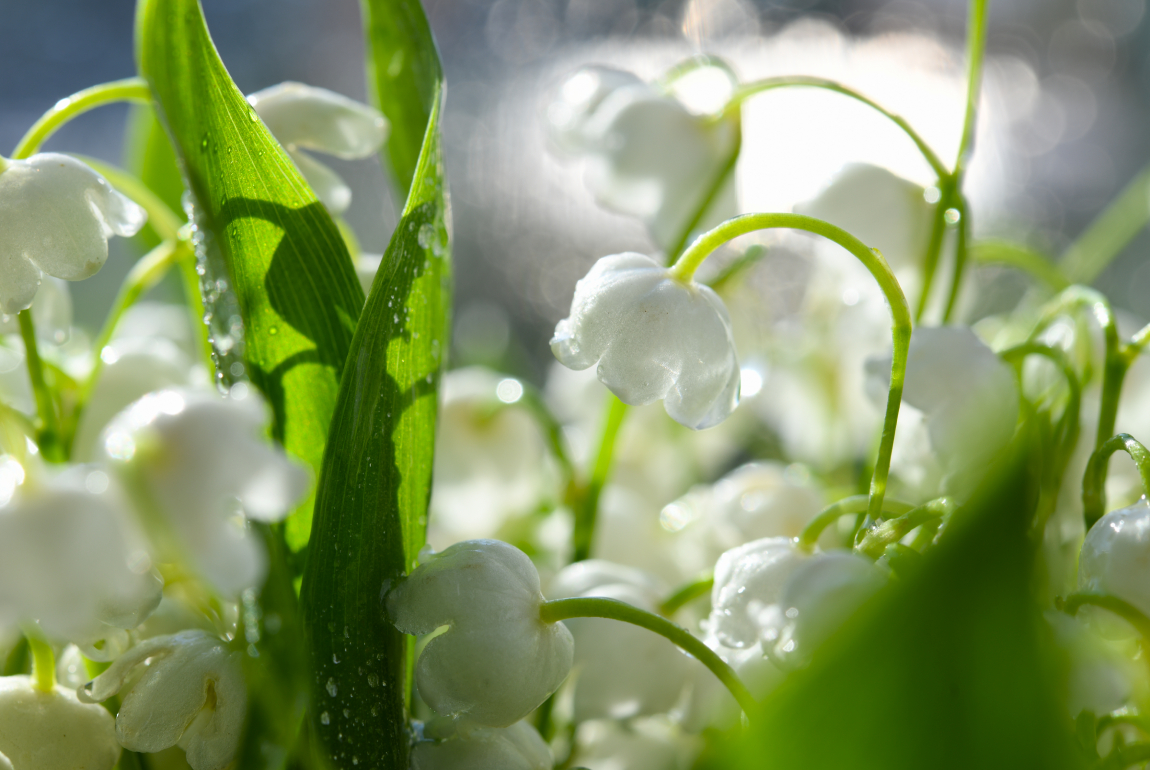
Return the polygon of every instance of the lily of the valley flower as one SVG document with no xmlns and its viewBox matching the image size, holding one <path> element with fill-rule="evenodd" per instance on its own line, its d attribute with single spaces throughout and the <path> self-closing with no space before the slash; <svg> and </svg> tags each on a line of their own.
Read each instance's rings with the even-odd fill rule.
<svg viewBox="0 0 1150 770">
<path fill-rule="evenodd" d="M 1069 716 L 1074 718 L 1085 709 L 1095 714 L 1108 714 L 1125 706 L 1131 697 L 1138 674 L 1133 662 L 1107 646 L 1106 642 L 1080 619 L 1061 612 L 1050 611 L 1043 615 L 1053 631 L 1054 640 L 1059 651 L 1065 656 L 1069 671 L 1066 694 Z"/>
<path fill-rule="evenodd" d="M 116 737 L 124 747 L 138 752 L 157 752 L 177 745 L 185 749 L 188 764 L 195 770 L 223 770 L 233 759 L 237 750 L 246 712 L 247 694 L 241 661 L 242 653 L 229 651 L 220 640 L 203 631 L 193 630 L 146 640 L 123 655 L 103 673 L 78 691 L 80 699 L 90 703 L 100 702 L 118 693 L 142 665 L 140 676 L 123 698 L 115 720 Z"/>
<path fill-rule="evenodd" d="M 284 147 L 321 202 L 334 214 L 342 213 L 350 205 L 351 191 L 340 177 L 327 166 L 315 160 L 301 150 L 313 150 L 348 160 L 368 157 L 377 151 L 386 139 L 388 123 L 378 110 L 328 90 L 295 82 L 284 82 L 249 95 L 248 101 L 273 135 Z"/>
<path fill-rule="evenodd" d="M 565 621 L 575 640 L 575 667 L 574 718 L 576 722 L 597 718 L 625 719 L 636 716 L 668 712 L 676 703 L 687 680 L 690 660 L 661 637 L 637 626 L 599 618 L 576 618 Z M 596 596 L 617 600 L 656 614 L 659 602 L 668 592 L 656 579 L 636 569 L 600 560 L 587 560 L 570 565 L 558 573 L 550 585 L 548 593 L 553 599 Z"/>
<path fill-rule="evenodd" d="M 585 182 L 599 202 L 610 209 L 644 219 L 655 242 L 663 249 L 674 247 L 723 173 L 727 176 L 694 229 L 703 230 L 737 214 L 734 176 L 727 168 L 738 141 L 738 119 L 695 114 L 675 96 L 624 72 L 601 67 L 587 67 L 573 74 L 562 86 L 546 113 L 557 147 L 586 155 Z M 728 91 L 733 84 L 724 71 L 715 69 L 728 79 Z"/>
<path fill-rule="evenodd" d="M 0 173 L 0 314 L 11 315 L 30 307 L 45 274 L 68 280 L 80 280 L 90 277 L 102 267 L 108 256 L 107 239 L 113 235 L 130 236 L 138 232 L 147 219 L 143 209 L 113 189 L 104 178 L 76 159 L 56 153 L 42 153 L 25 160 L 10 160 Z"/>
<path fill-rule="evenodd" d="M 781 601 L 786 581 L 810 556 L 796 545 L 791 538 L 773 537 L 750 542 L 725 552 L 715 565 L 712 595 L 712 612 L 708 622 L 709 630 L 723 646 L 737 649 L 750 647 L 760 640 L 766 619 L 763 615 Z"/>
<path fill-rule="evenodd" d="M 105 637 L 117 629 L 133 629 L 153 611 L 160 601 L 162 582 L 153 569 L 145 546 L 107 475 L 94 466 L 77 466 L 45 487 L 28 489 L 26 483 L 8 504 L 0 508 L 0 626 L 36 619 L 50 636 L 87 645 Z"/>
<path fill-rule="evenodd" d="M 1113 595 L 1129 603 L 1150 617 L 1150 505 L 1144 497 L 1132 506 L 1107 513 L 1093 525 L 1086 535 L 1079 558 L 1078 579 L 1080 590 Z"/>
<path fill-rule="evenodd" d="M 597 364 L 597 377 L 626 404 L 646 404 L 662 398 L 667 412 L 674 420 L 694 429 L 708 428 L 724 420 L 737 406 L 741 374 L 727 311 L 720 298 L 709 288 L 691 281 L 684 283 L 648 257 L 634 252 L 602 257 L 576 286 L 569 317 L 559 321 L 550 345 L 558 361 L 573 369 L 584 369 Z"/>
<path fill-rule="evenodd" d="M 464 717 L 477 725 L 506 728 L 526 716 L 559 687 L 573 666 L 573 638 L 564 623 L 548 623 L 541 620 L 542 597 L 538 573 L 528 557 L 515 547 L 499 541 L 477 540 L 459 543 L 429 557 L 388 593 L 386 603 L 389 617 L 399 630 L 411 634 L 428 634 L 444 626 L 449 628 L 429 641 L 416 663 L 415 682 L 424 701 L 439 715 Z"/>
<path fill-rule="evenodd" d="M 0 677 L 0 770 L 112 770 L 120 758 L 121 748 L 116 738 L 114 718 L 101 705 L 81 703 L 75 692 L 56 685 L 50 692 L 37 689 L 29 676 Z"/>
<path fill-rule="evenodd" d="M 184 556 L 224 595 L 233 596 L 246 588 L 259 586 L 267 564 L 261 541 L 247 529 L 244 518 L 265 522 L 280 521 L 306 493 L 309 481 L 307 471 L 261 437 L 268 418 L 262 399 L 245 387 L 227 398 L 210 391 L 166 390 L 147 394 L 115 418 L 105 430 L 101 448 L 106 459 L 130 479 L 128 487 L 143 494 L 141 506 L 161 512 L 169 528 L 177 537 Z"/>
<path fill-rule="evenodd" d="M 550 750 L 536 729 L 525 721 L 517 722 L 506 728 L 464 726 L 452 719 L 440 717 L 429 722 L 423 727 L 422 738 L 413 746 L 410 765 L 411 770 L 490 770 L 494 768 L 501 770 L 551 770 L 554 763 Z"/>
</svg>

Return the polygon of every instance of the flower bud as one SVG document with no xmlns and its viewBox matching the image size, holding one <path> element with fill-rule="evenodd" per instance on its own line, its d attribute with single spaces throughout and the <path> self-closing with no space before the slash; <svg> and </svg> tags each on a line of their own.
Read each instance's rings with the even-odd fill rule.
<svg viewBox="0 0 1150 770">
<path fill-rule="evenodd" d="M 534 727 L 523 721 L 517 722 L 506 728 L 467 727 L 447 718 L 439 717 L 423 727 L 423 739 L 413 746 L 410 764 L 412 770 L 551 770 L 554 763 L 550 750 Z"/>
<path fill-rule="evenodd" d="M 634 716 L 667 712 L 677 703 L 687 679 L 690 659 L 660 636 L 637 626 L 603 618 L 574 618 L 565 621 L 575 641 L 574 665 L 576 673 L 574 697 L 574 721 L 579 722 L 596 718 L 626 719 Z M 570 565 L 559 572 L 551 583 L 549 594 L 553 599 L 573 597 L 602 597 L 617 600 L 656 614 L 658 604 L 667 593 L 657 580 L 639 570 L 599 560 L 587 560 Z"/>
<path fill-rule="evenodd" d="M 350 205 L 351 191 L 334 171 L 303 153 L 301 149 L 314 150 L 344 159 L 360 159 L 375 153 L 386 139 L 388 123 L 378 110 L 328 90 L 294 82 L 284 82 L 249 95 L 247 99 L 273 135 L 284 147 L 321 202 L 334 214 L 342 213 Z"/>
<path fill-rule="evenodd" d="M 389 617 L 399 630 L 411 634 L 427 634 L 447 625 L 447 629 L 427 643 L 416 664 L 415 681 L 423 700 L 439 715 L 464 717 L 476 724 L 492 727 L 507 727 L 527 715 L 560 686 L 572 667 L 573 639 L 565 624 L 544 622 L 540 617 L 543 598 L 537 571 L 526 554 L 511 545 L 491 539 L 461 542 L 429 557 L 388 593 L 386 603 Z"/>
<path fill-rule="evenodd" d="M 242 653 L 228 651 L 221 641 L 202 631 L 193 630 L 146 640 L 123 655 L 103 673 L 78 691 L 80 699 L 89 702 L 103 701 L 119 692 L 140 665 L 145 664 L 142 673 L 124 697 L 115 720 L 116 736 L 124 747 L 137 752 L 157 752 L 177 745 L 185 749 L 188 764 L 195 770 L 222 770 L 232 761 L 238 748 L 247 707 L 247 695 L 241 660 Z"/>
<path fill-rule="evenodd" d="M 147 220 L 144 210 L 114 189 L 105 179 L 79 160 L 56 153 L 42 153 L 25 160 L 10 160 L 0 175 L 0 314 L 12 315 L 31 306 L 44 274 L 71 281 L 87 279 L 101 268 L 108 256 L 107 239 L 113 235 L 133 236 Z"/>
<path fill-rule="evenodd" d="M 283 519 L 308 490 L 308 472 L 261 437 L 268 418 L 262 399 L 249 390 L 244 397 L 223 398 L 211 391 L 165 390 L 147 394 L 117 416 L 104 430 L 102 452 L 113 466 L 131 475 L 146 492 L 145 497 L 163 513 L 183 554 L 223 594 L 232 596 L 261 582 L 267 564 L 260 540 L 249 531 L 242 516 L 267 523 Z"/>
<path fill-rule="evenodd" d="M 75 692 L 56 685 L 50 693 L 37 689 L 28 676 L 0 677 L 0 769 L 15 770 L 111 770 L 119 760 L 121 748 L 116 739 L 114 718 L 103 706 L 79 702 Z"/>
<path fill-rule="evenodd" d="M 1129 603 L 1150 617 L 1150 504 L 1144 496 L 1132 506 L 1107 513 L 1093 525 L 1085 537 L 1079 559 L 1078 580 L 1079 590 L 1112 595 Z"/>
<path fill-rule="evenodd" d="M 678 280 L 649 257 L 634 252 L 602 257 L 576 286 L 569 317 L 558 322 L 550 347 L 558 360 L 567 367 L 580 370 L 597 364 L 597 377 L 626 404 L 646 404 L 662 398 L 668 415 L 682 424 L 695 429 L 710 427 L 724 420 L 737 406 L 741 374 L 727 311 L 718 295 L 706 286 Z"/>
</svg>

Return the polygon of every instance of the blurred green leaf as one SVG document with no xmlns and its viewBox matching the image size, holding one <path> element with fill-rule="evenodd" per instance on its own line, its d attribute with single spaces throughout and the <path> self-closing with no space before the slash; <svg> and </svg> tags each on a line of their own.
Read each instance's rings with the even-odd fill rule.
<svg viewBox="0 0 1150 770">
<path fill-rule="evenodd" d="M 206 241 L 198 250 L 210 260 L 217 249 L 227 276 L 208 275 L 207 279 L 226 278 L 236 299 L 244 330 L 244 363 L 248 375 L 266 396 L 274 412 L 274 438 L 318 472 L 338 389 L 339 379 L 364 297 L 345 245 L 334 222 L 229 77 L 213 46 L 197 0 L 140 0 L 137 21 L 137 50 L 140 72 L 152 88 L 158 114 L 170 136 L 196 207 L 196 224 Z M 284 534 L 293 551 L 307 545 L 313 502 L 309 499 L 288 520 Z M 218 287 L 205 286 L 206 307 L 228 323 L 226 302 L 214 307 L 210 299 Z"/>
<path fill-rule="evenodd" d="M 130 109 L 125 139 L 124 156 L 124 167 L 142 181 L 165 205 L 182 218 L 184 213 L 182 202 L 184 187 L 175 152 L 167 134 L 150 105 L 134 104 Z M 144 251 L 151 250 L 163 240 L 148 223 L 137 237 L 140 241 Z"/>
<path fill-rule="evenodd" d="M 413 0 L 372 0 L 363 6 L 369 37 L 369 60 L 377 71 L 373 83 L 419 99 L 380 94 L 379 103 L 392 124 L 391 155 L 402 159 L 418 151 L 411 188 L 402 216 L 385 253 L 355 335 L 341 387 L 317 497 L 316 517 L 300 596 L 313 664 L 313 727 L 322 755 L 339 766 L 356 757 L 360 767 L 408 770 L 408 738 L 406 721 L 407 641 L 384 617 L 382 598 L 390 582 L 410 570 L 424 542 L 434 448 L 438 381 L 446 352 L 450 299 L 449 215 L 440 144 L 439 117 L 443 95 L 437 56 L 419 3 Z M 409 129 L 426 105 L 428 112 L 418 136 Z"/>
<path fill-rule="evenodd" d="M 791 675 L 767 700 L 744 740 L 717 749 L 701 764 L 709 768 L 872 768 L 886 770 L 1021 768 L 1073 768 L 1083 766 L 1073 744 L 1073 724 L 1056 686 L 1060 679 L 1048 643 L 1049 634 L 1031 592 L 1035 546 L 1027 534 L 1037 504 L 1034 486 L 1019 460 L 974 502 L 958 510 L 938 545 L 925 555 L 912 576 L 888 588 L 815 654 L 811 667 Z"/>
</svg>

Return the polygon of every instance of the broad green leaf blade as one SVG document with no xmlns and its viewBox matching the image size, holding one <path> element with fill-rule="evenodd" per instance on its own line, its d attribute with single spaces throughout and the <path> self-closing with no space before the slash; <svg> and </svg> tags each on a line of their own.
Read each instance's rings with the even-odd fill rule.
<svg viewBox="0 0 1150 770">
<path fill-rule="evenodd" d="M 214 317 L 217 352 L 227 346 L 238 317 L 243 318 L 243 363 L 230 354 L 219 357 L 223 380 L 245 372 L 266 396 L 274 412 L 273 433 L 286 449 L 319 471 L 340 377 L 363 298 L 347 249 L 334 223 L 274 138 L 268 132 L 230 78 L 211 41 L 197 0 L 140 0 L 137 21 L 137 51 L 140 73 L 152 87 L 158 115 L 167 129 L 195 204 L 202 266 L 206 263 L 205 302 Z M 308 541 L 312 508 L 310 499 L 287 521 L 286 538 L 293 551 L 301 549 Z"/>
<path fill-rule="evenodd" d="M 406 206 L 376 276 L 353 343 L 341 387 L 318 492 L 314 528 L 300 597 L 312 660 L 312 724 L 319 752 L 335 766 L 347 766 L 347 760 L 358 758 L 358 767 L 408 770 L 408 737 L 406 708 L 408 643 L 385 618 L 382 598 L 391 582 L 409 570 L 424 542 L 434 449 L 438 381 L 446 351 L 450 298 L 449 214 L 442 165 L 439 119 L 443 95 L 440 81 L 420 85 L 415 70 L 407 70 L 417 93 L 431 105 Z M 393 1 L 367 4 L 369 30 L 427 28 L 418 3 Z M 420 56 L 436 56 L 429 35 Z M 380 46 L 397 38 L 381 36 Z"/>
<path fill-rule="evenodd" d="M 420 157 L 426 128 L 442 81 L 441 65 L 427 20 L 417 0 L 361 0 L 368 55 L 367 72 L 369 97 L 388 119 L 390 124 L 387 152 L 393 178 L 399 195 L 408 196 Z"/>
<path fill-rule="evenodd" d="M 1019 461 L 987 494 L 958 511 L 944 538 L 908 578 L 893 586 L 817 653 L 810 667 L 791 676 L 767 700 L 745 739 L 711 757 L 704 767 L 742 770 L 754 768 L 849 768 L 897 770 L 996 768 L 1052 770 L 1082 766 L 1072 743 L 1072 721 L 1057 693 L 1058 678 L 1040 613 L 1031 591 L 1035 548 L 1027 534 L 1035 509 L 1035 495 Z"/>
</svg>

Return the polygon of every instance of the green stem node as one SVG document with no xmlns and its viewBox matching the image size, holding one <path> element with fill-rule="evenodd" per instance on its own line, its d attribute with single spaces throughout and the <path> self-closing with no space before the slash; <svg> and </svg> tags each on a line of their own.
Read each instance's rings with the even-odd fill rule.
<svg viewBox="0 0 1150 770">
<path fill-rule="evenodd" d="M 664 637 L 697 659 L 715 674 L 731 693 L 748 717 L 753 717 L 757 709 L 757 703 L 737 674 L 719 655 L 687 630 L 665 618 L 617 600 L 599 597 L 579 597 L 544 602 L 541 609 L 541 620 L 551 623 L 571 618 L 592 617 L 611 619 L 629 623 L 645 628 Z"/>
<path fill-rule="evenodd" d="M 896 544 L 913 530 L 927 523 L 944 519 L 954 511 L 956 504 L 951 498 L 941 497 L 921 505 L 902 515 L 884 522 L 869 531 L 856 547 L 857 551 L 873 559 L 879 558 L 888 546 Z"/>
<path fill-rule="evenodd" d="M 857 495 L 844 498 L 826 507 L 810 521 L 797 538 L 797 546 L 809 551 L 813 549 L 822 532 L 839 518 L 845 515 L 855 515 L 868 511 L 870 499 L 868 495 Z M 914 510 L 914 506 L 894 500 L 885 500 L 883 504 L 883 512 L 897 516 L 904 515 Z"/>
<path fill-rule="evenodd" d="M 1082 497 L 1087 530 L 1105 514 L 1105 484 L 1110 456 L 1119 450 L 1126 451 L 1135 462 L 1142 482 L 1144 494 L 1150 494 L 1150 454 L 1144 446 L 1130 435 L 1123 433 L 1112 437 L 1106 441 L 1091 455 L 1084 474 Z"/>
<path fill-rule="evenodd" d="M 799 229 L 824 237 L 840 245 L 858 259 L 875 278 L 887 299 L 892 317 L 892 363 L 890 385 L 879 448 L 871 483 L 868 513 L 876 520 L 881 514 L 905 374 L 912 324 L 908 303 L 896 278 L 879 251 L 869 248 L 858 239 L 844 230 L 821 220 L 797 214 L 766 213 L 744 215 L 730 219 L 697 238 L 669 270 L 671 276 L 685 283 L 690 282 L 701 263 L 718 247 L 732 239 L 754 231 L 781 228 Z"/>
</svg>

